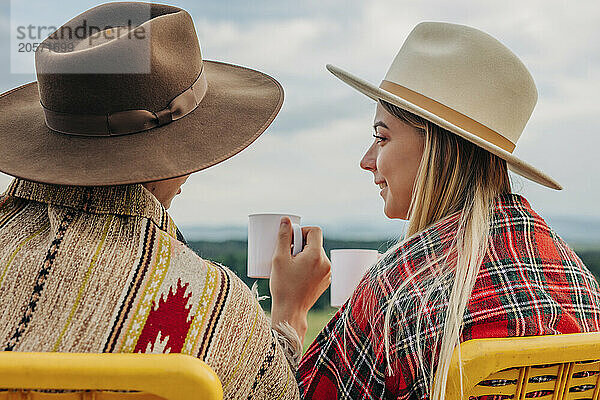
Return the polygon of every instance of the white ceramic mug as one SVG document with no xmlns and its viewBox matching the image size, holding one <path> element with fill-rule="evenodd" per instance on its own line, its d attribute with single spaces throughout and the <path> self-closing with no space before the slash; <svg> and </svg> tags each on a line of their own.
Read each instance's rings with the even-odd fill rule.
<svg viewBox="0 0 600 400">
<path fill-rule="evenodd" d="M 331 270 L 332 278 L 330 292 L 331 296 L 330 301 L 332 307 L 339 307 L 348 300 L 369 267 L 376 263 L 379 257 L 378 250 L 360 249 L 336 249 L 330 251 L 331 263 Z"/>
<path fill-rule="evenodd" d="M 293 244 L 292 255 L 296 255 L 302 250 L 303 242 L 302 230 L 300 225 L 301 217 L 296 215 L 290 214 L 261 213 L 249 215 L 248 230 L 248 256 L 247 271 L 248 277 L 255 278 L 270 278 L 272 258 L 276 248 L 277 244 L 281 218 L 285 216 L 289 217 L 292 223 L 293 233 Z"/>
</svg>

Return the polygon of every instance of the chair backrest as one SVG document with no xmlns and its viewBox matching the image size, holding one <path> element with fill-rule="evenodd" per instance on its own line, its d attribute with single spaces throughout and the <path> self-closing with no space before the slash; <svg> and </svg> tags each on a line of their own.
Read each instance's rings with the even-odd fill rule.
<svg viewBox="0 0 600 400">
<path fill-rule="evenodd" d="M 462 343 L 460 347 L 460 361 L 462 365 L 462 377 L 463 395 L 461 395 L 458 346 L 454 353 L 447 382 L 446 400 L 494 398 L 484 396 L 501 396 L 495 399 L 506 399 L 521 400 L 535 397 L 535 400 L 566 400 L 583 399 L 600 400 L 600 332 L 494 339 L 477 339 Z"/>
<path fill-rule="evenodd" d="M 19 391 L 0 391 L 0 399 L 22 398 L 33 399 L 90 399 L 181 400 L 199 399 L 214 400 L 223 399 L 222 386 L 216 374 L 208 365 L 196 358 L 181 354 L 125 354 L 105 353 L 101 354 L 0 352 L 0 389 L 15 389 Z M 76 393 L 72 392 L 58 393 L 38 392 L 33 389 L 42 389 L 88 391 Z"/>
</svg>

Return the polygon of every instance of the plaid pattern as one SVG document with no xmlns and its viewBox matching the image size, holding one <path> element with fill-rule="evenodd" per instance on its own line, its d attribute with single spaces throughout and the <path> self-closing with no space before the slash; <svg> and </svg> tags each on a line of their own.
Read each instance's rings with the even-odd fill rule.
<svg viewBox="0 0 600 400">
<path fill-rule="evenodd" d="M 385 309 L 396 287 L 410 275 L 422 260 L 441 255 L 448 250 L 457 228 L 459 212 L 423 231 L 397 250 L 392 268 L 377 264 L 370 269 L 349 301 L 344 304 L 311 345 L 303 357 L 297 375 L 302 398 L 323 399 L 377 399 L 381 398 L 428 399 L 424 375 L 430 377 L 437 361 L 432 350 L 439 350 L 432 337 L 440 334 L 446 314 L 447 302 L 446 296 L 452 285 L 452 275 L 442 285 L 434 288 L 430 299 L 422 311 L 419 306 L 426 289 L 432 289 L 431 270 L 418 276 L 400 295 L 400 304 L 409 304 L 391 317 L 390 354 L 394 375 L 388 375 L 382 335 Z M 545 222 L 522 196 L 511 193 L 499 196 L 494 205 L 490 242 L 465 313 L 461 341 L 479 338 L 525 336 L 600 331 L 600 288 L 597 281 L 575 253 Z M 435 365 L 423 372 L 417 370 L 417 342 L 424 348 L 424 365 Z M 416 323 L 420 317 L 422 336 L 417 340 Z"/>
</svg>

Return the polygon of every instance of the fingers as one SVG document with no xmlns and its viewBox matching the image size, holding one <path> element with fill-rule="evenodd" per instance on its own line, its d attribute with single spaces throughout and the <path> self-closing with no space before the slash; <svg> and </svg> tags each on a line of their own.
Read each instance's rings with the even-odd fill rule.
<svg viewBox="0 0 600 400">
<path fill-rule="evenodd" d="M 289 217 L 282 217 L 281 220 L 280 227 L 278 235 L 278 239 L 274 255 L 274 257 L 283 260 L 291 258 L 292 231 L 291 221 Z"/>
<path fill-rule="evenodd" d="M 315 248 L 320 249 L 323 245 L 323 236 L 321 228 L 317 226 L 312 226 L 308 227 L 302 227 L 303 236 L 307 237 L 305 242 L 307 248 Z"/>
</svg>

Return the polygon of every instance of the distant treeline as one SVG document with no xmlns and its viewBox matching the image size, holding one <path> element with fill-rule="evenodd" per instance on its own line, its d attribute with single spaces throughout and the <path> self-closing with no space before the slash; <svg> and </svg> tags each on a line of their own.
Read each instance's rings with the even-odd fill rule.
<svg viewBox="0 0 600 400">
<path fill-rule="evenodd" d="M 247 277 L 247 241 L 232 241 L 223 242 L 193 241 L 189 242 L 189 246 L 198 254 L 203 258 L 216 261 L 230 268 L 250 287 L 257 279 Z M 381 252 L 387 250 L 392 243 L 385 241 L 346 241 L 330 240 L 324 239 L 324 247 L 328 255 L 331 249 L 354 248 L 377 249 Z M 596 277 L 600 281 L 600 247 L 596 249 L 575 250 L 579 256 Z M 323 309 L 329 307 L 329 288 L 325 293 L 321 296 L 315 305 L 315 309 Z M 258 279 L 258 290 L 260 295 L 269 295 L 268 279 Z M 260 302 L 265 310 L 270 310 L 270 299 Z"/>
</svg>

